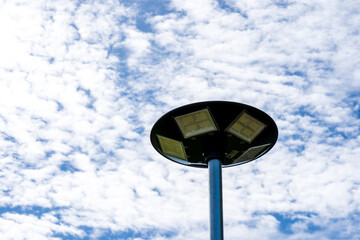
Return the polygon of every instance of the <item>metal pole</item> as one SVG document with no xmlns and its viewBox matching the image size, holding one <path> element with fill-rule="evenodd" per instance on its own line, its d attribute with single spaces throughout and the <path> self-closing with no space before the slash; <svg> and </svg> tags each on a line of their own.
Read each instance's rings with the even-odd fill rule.
<svg viewBox="0 0 360 240">
<path fill-rule="evenodd" d="M 209 172 L 209 181 L 210 203 L 210 240 L 223 240 L 223 224 L 222 189 L 222 162 L 218 159 L 214 158 L 209 160 L 208 164 Z"/>
</svg>

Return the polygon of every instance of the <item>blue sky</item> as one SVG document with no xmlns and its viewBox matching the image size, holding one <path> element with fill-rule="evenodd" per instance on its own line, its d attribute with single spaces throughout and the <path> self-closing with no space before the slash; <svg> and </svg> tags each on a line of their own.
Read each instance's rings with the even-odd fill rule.
<svg viewBox="0 0 360 240">
<path fill-rule="evenodd" d="M 276 121 L 279 129 L 279 139 L 275 147 L 262 158 L 239 167 L 224 169 L 223 176 L 225 239 L 360 239 L 360 136 L 360 2 L 355 0 L 311 1 L 230 0 L 102 1 L 39 0 L 35 1 L 0 1 L 0 239 L 151 239 L 156 240 L 209 239 L 208 174 L 204 169 L 187 168 L 164 159 L 151 146 L 149 136 L 152 125 L 165 113 L 179 106 L 197 101 L 218 100 L 241 102 L 262 109 Z"/>
</svg>

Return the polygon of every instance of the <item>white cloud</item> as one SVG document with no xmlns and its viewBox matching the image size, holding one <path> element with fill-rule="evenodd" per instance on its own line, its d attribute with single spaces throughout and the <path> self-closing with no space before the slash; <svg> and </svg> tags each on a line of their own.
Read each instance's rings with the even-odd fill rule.
<svg viewBox="0 0 360 240">
<path fill-rule="evenodd" d="M 56 237 L 52 237 L 54 233 L 62 233 L 71 234 L 77 236 L 84 236 L 83 232 L 73 227 L 61 224 L 57 224 L 57 219 L 53 216 L 51 214 L 47 214 L 40 218 L 32 215 L 25 215 L 17 214 L 7 213 L 2 215 L 2 218 L 0 219 L 1 225 L 1 237 L 7 239 L 60 239 Z"/>
<path fill-rule="evenodd" d="M 225 1 L 226 9 L 221 9 L 216 1 L 173 1 L 167 5 L 168 13 L 140 15 L 139 7 L 127 3 L 127 8 L 116 1 L 80 3 L 65 1 L 4 2 L 0 8 L 0 53 L 0 149 L 1 187 L 0 202 L 2 209 L 0 235 L 7 239 L 55 239 L 67 235 L 96 237 L 121 231 L 134 233 L 133 239 L 208 239 L 208 212 L 207 171 L 179 166 L 162 158 L 150 147 L 149 135 L 152 125 L 161 115 L 175 107 L 191 102 L 216 99 L 243 102 L 263 109 L 275 119 L 279 128 L 279 141 L 273 150 L 262 159 L 237 168 L 223 170 L 225 233 L 226 239 L 319 239 L 340 236 L 340 230 L 331 233 L 332 218 L 348 226 L 349 235 L 356 236 L 357 223 L 350 218 L 359 211 L 358 162 L 359 155 L 358 73 L 359 57 L 358 11 L 360 7 L 357 2 L 295 1 Z M 306 218 L 288 227 L 293 233 L 288 236 L 281 232 L 281 223 L 274 213 L 287 214 L 295 219 Z M 152 26 L 152 32 L 143 32 L 135 26 L 139 17 Z M 308 232 L 309 224 L 320 226 L 320 230 Z M 40 209 L 36 216 L 34 206 Z M 83 227 L 93 229 L 86 232 Z"/>
</svg>

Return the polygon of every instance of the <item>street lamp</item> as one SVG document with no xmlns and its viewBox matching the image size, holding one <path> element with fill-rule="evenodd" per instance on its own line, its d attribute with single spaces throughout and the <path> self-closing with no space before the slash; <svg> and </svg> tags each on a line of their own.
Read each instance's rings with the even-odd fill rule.
<svg viewBox="0 0 360 240">
<path fill-rule="evenodd" d="M 183 106 L 173 110 L 162 116 L 155 124 L 152 129 L 150 138 L 153 146 L 160 154 L 172 161 L 189 166 L 209 169 L 210 214 L 210 230 L 211 240 L 223 239 L 222 186 L 222 167 L 229 167 L 243 164 L 254 160 L 260 157 L 270 150 L 274 145 L 278 136 L 278 131 L 275 123 L 272 118 L 262 111 L 251 106 L 234 102 L 216 101 L 210 101 L 208 102 L 201 102 Z"/>
</svg>

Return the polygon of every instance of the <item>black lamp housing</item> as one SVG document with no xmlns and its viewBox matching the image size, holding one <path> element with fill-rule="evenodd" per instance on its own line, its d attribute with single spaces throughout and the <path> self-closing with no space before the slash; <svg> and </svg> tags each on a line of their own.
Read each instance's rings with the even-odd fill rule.
<svg viewBox="0 0 360 240">
<path fill-rule="evenodd" d="M 169 159 L 178 163 L 194 167 L 207 168 L 207 162 L 213 158 L 221 159 L 222 163 L 222 167 L 229 167 L 243 164 L 255 160 L 269 151 L 276 143 L 278 136 L 278 129 L 273 119 L 268 115 L 262 111 L 254 107 L 240 103 L 223 101 L 209 101 L 190 104 L 175 109 L 162 116 L 155 124 L 152 129 L 150 137 L 152 145 L 160 154 Z M 197 135 L 189 138 L 185 138 L 175 120 L 176 117 L 202 110 L 208 109 L 216 125 L 217 130 Z M 247 114 L 266 125 L 261 132 L 250 142 L 240 138 L 231 133 L 227 130 L 242 113 Z M 186 160 L 175 157 L 165 153 L 162 151 L 157 135 L 172 139 L 177 141 L 182 142 L 186 155 Z"/>
</svg>

